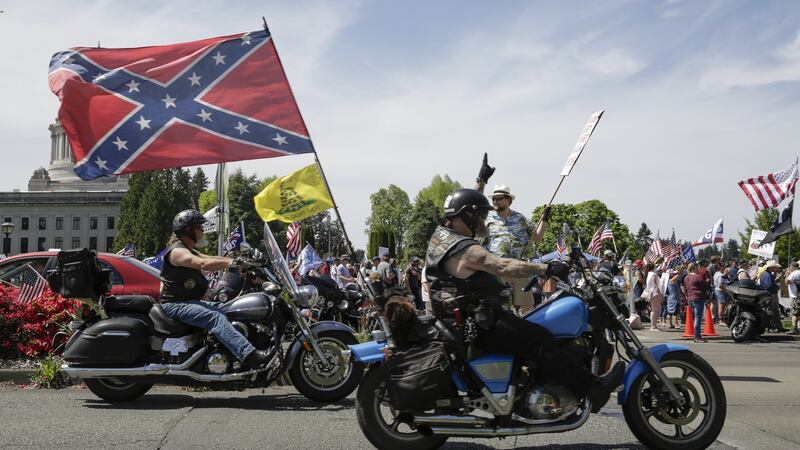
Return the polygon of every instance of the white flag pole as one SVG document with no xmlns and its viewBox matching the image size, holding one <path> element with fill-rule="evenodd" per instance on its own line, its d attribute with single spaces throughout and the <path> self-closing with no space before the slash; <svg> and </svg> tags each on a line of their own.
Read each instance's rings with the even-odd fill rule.
<svg viewBox="0 0 800 450">
<path fill-rule="evenodd" d="M 218 255 L 221 256 L 224 252 L 224 241 L 227 237 L 229 232 L 228 182 L 228 176 L 226 163 L 219 163 L 217 167 L 215 185 L 217 192 L 218 207 L 217 228 L 218 237 L 217 240 Z"/>
</svg>

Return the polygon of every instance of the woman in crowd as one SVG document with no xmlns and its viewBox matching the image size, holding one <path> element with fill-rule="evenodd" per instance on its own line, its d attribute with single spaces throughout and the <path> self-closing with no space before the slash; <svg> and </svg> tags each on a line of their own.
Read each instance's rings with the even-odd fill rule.
<svg viewBox="0 0 800 450">
<path fill-rule="evenodd" d="M 684 283 L 687 299 L 692 309 L 694 316 L 694 343 L 707 342 L 701 335 L 703 317 L 705 310 L 705 305 L 708 299 L 709 286 L 708 282 L 704 276 L 698 273 L 696 263 L 690 263 L 687 268 L 689 273 L 684 279 Z"/>
<path fill-rule="evenodd" d="M 645 290 L 643 296 L 649 299 L 651 309 L 650 316 L 651 326 L 650 331 L 659 331 L 658 322 L 660 318 L 663 301 L 663 293 L 660 287 L 660 279 L 655 271 L 655 267 L 653 263 L 647 263 L 645 267 Z"/>
</svg>

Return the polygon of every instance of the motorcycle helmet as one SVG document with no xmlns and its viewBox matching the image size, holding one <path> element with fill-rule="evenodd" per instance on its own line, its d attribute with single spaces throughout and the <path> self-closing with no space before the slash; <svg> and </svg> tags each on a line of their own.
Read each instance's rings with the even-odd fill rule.
<svg viewBox="0 0 800 450">
<path fill-rule="evenodd" d="M 493 209 L 484 195 L 473 189 L 461 189 L 446 197 L 444 204 L 444 214 L 445 218 L 449 218 L 460 217 L 465 223 L 475 236 L 477 224 L 485 219 L 489 211 Z"/>
<path fill-rule="evenodd" d="M 180 212 L 173 218 L 172 229 L 176 236 L 187 236 L 193 241 L 195 241 L 193 232 L 190 232 L 194 226 L 204 224 L 208 220 L 198 211 L 193 209 L 189 209 Z"/>
</svg>

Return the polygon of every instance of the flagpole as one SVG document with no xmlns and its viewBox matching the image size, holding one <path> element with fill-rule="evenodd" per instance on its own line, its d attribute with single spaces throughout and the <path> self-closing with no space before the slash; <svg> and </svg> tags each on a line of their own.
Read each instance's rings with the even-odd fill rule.
<svg viewBox="0 0 800 450">
<path fill-rule="evenodd" d="M 333 196 L 331 189 L 315 148 L 310 138 L 310 132 L 308 132 L 308 128 L 305 124 L 304 118 L 300 114 L 300 119 L 307 131 L 312 150 L 314 155 L 314 159 L 327 190 L 333 204 L 333 208 L 337 216 L 337 220 L 341 226 L 342 232 L 345 238 L 347 246 L 352 258 L 355 258 L 355 251 L 350 240 L 338 209 L 338 206 Z M 274 37 L 270 33 L 270 36 L 276 48 L 275 54 L 278 63 L 285 75 L 285 73 L 280 56 L 277 50 Z M 263 25 L 265 32 L 269 33 L 269 29 L 265 17 L 262 16 Z M 297 101 L 291 88 L 289 89 L 292 100 L 297 106 Z M 288 76 L 286 79 L 287 84 L 289 84 Z"/>
<path fill-rule="evenodd" d="M 229 229 L 228 186 L 227 163 L 218 163 L 215 182 L 217 193 L 218 207 L 217 230 L 218 234 L 217 243 L 217 255 L 220 256 L 224 253 L 224 240 L 228 237 Z"/>
</svg>

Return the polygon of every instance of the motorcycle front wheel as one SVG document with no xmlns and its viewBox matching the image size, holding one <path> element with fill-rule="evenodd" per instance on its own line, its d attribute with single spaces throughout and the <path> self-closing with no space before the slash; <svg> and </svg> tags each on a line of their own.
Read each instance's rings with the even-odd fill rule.
<svg viewBox="0 0 800 450">
<path fill-rule="evenodd" d="M 633 383 L 626 402 L 622 407 L 625 419 L 634 435 L 648 448 L 659 449 L 670 449 L 677 448 L 690 450 L 707 448 L 714 442 L 720 433 L 724 424 L 726 415 L 726 399 L 724 389 L 718 376 L 710 365 L 702 358 L 692 352 L 676 352 L 665 355 L 660 364 L 667 376 L 674 384 L 685 402 L 682 406 L 676 403 L 650 372 L 641 375 Z"/>
<path fill-rule="evenodd" d="M 89 390 L 96 395 L 104 400 L 111 402 L 125 402 L 135 400 L 143 395 L 152 388 L 153 383 L 134 383 L 126 382 L 113 378 L 91 378 L 84 381 Z"/>
<path fill-rule="evenodd" d="M 359 386 L 356 397 L 356 413 L 359 426 L 367 439 L 377 448 L 383 450 L 405 450 L 412 449 L 417 450 L 434 449 L 440 447 L 447 440 L 447 436 L 424 435 L 398 419 L 398 414 L 390 403 L 384 379 L 384 369 L 380 366 L 374 366 L 366 373 Z"/>
<path fill-rule="evenodd" d="M 315 353 L 302 347 L 289 371 L 290 379 L 297 390 L 306 397 L 317 402 L 334 402 L 344 398 L 355 390 L 363 375 L 364 365 L 347 356 L 348 346 L 358 344 L 357 339 L 350 333 L 342 331 L 323 331 L 315 338 L 330 364 L 327 367 L 320 363 Z"/>
<path fill-rule="evenodd" d="M 752 340 L 755 329 L 755 324 L 751 319 L 740 316 L 735 318 L 730 328 L 732 339 L 738 343 L 744 342 Z"/>
</svg>

